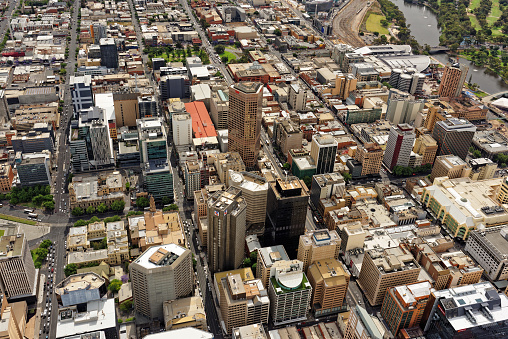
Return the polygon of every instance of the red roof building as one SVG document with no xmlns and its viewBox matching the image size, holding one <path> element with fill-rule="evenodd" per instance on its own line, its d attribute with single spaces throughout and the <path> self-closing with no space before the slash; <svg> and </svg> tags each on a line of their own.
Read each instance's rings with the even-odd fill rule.
<svg viewBox="0 0 508 339">
<path fill-rule="evenodd" d="M 191 116 L 193 133 L 195 138 L 216 137 L 217 134 L 204 103 L 200 101 L 193 101 L 195 102 L 185 103 L 186 110 Z"/>
</svg>

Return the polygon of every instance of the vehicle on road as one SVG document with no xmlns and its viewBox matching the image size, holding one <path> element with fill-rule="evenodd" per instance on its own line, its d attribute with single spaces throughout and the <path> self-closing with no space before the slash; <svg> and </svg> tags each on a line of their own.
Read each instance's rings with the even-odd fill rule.
<svg viewBox="0 0 508 339">
<path fill-rule="evenodd" d="M 27 213 L 32 213 L 36 210 L 34 209 L 24 209 L 24 213 L 29 214 Z"/>
<path fill-rule="evenodd" d="M 28 213 L 28 216 L 31 218 L 35 218 L 35 220 L 38 216 L 38 214 L 36 213 Z"/>
</svg>

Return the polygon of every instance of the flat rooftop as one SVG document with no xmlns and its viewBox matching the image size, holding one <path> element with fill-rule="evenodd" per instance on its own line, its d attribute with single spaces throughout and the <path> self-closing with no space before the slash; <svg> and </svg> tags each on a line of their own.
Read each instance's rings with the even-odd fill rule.
<svg viewBox="0 0 508 339">
<path fill-rule="evenodd" d="M 153 246 L 147 249 L 141 256 L 137 258 L 134 262 L 146 268 L 154 268 L 171 265 L 178 257 L 185 253 L 186 249 L 182 247 L 175 244 L 167 244 L 165 245 L 157 246 Z M 176 256 L 176 257 L 172 262 L 171 260 Z"/>
<path fill-rule="evenodd" d="M 23 255 L 24 238 L 24 234 L 17 234 L 19 235 L 5 236 L 0 237 L 0 250 L 1 248 L 0 256 L 0 260 L 7 257 L 14 257 Z"/>
<path fill-rule="evenodd" d="M 94 273 L 90 272 L 90 273 L 79 274 L 71 275 L 65 279 L 55 287 L 55 293 L 60 294 L 64 294 L 71 291 L 84 290 L 96 289 L 100 287 L 105 283 L 105 279 L 101 277 Z"/>
</svg>

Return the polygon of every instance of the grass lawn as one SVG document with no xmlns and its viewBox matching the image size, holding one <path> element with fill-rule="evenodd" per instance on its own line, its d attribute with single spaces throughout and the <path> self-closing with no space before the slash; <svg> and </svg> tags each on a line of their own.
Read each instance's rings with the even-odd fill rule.
<svg viewBox="0 0 508 339">
<path fill-rule="evenodd" d="M 5 231 L 4 230 L 0 230 L 0 237 L 3 236 Z"/>
<path fill-rule="evenodd" d="M 492 0 L 492 6 L 491 11 L 486 19 L 487 23 L 491 27 L 492 31 L 492 36 L 498 36 L 504 34 L 498 29 L 492 28 L 492 26 L 502 14 L 499 5 L 499 0 Z M 479 23 L 474 14 L 470 13 L 469 15 L 472 25 L 476 29 L 480 29 Z M 480 3 L 480 0 L 472 0 L 468 9 L 472 10 L 478 7 Z"/>
<path fill-rule="evenodd" d="M 476 8 L 479 7 L 480 1 L 482 0 L 473 0 L 470 2 L 469 9 L 472 10 Z"/>
<path fill-rule="evenodd" d="M 8 220 L 10 221 L 22 223 L 30 225 L 36 225 L 37 222 L 32 220 L 25 219 L 7 215 L 3 214 L 0 214 L 0 219 Z"/>
<path fill-rule="evenodd" d="M 389 34 L 389 33 L 388 29 L 382 26 L 381 25 L 381 20 L 385 19 L 385 16 L 377 14 L 371 13 L 373 14 L 370 14 L 366 22 L 366 29 L 371 32 L 378 32 L 381 34 Z"/>
<path fill-rule="evenodd" d="M 222 60 L 222 57 L 227 56 L 228 58 L 228 62 L 230 62 L 236 60 L 236 55 L 228 51 L 223 51 L 225 52 L 219 55 L 221 58 Z"/>
<path fill-rule="evenodd" d="M 488 94 L 480 90 L 476 92 L 475 91 L 475 95 L 480 98 L 482 98 L 488 96 Z"/>
</svg>

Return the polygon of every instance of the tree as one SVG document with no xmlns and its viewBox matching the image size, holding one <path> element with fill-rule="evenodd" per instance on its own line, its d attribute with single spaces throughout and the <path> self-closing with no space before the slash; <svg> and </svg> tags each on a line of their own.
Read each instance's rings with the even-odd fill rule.
<svg viewBox="0 0 508 339">
<path fill-rule="evenodd" d="M 78 274 L 77 273 L 78 266 L 76 264 L 72 263 L 65 266 L 64 271 L 64 272 L 66 276 L 67 277 L 74 274 Z"/>
<path fill-rule="evenodd" d="M 130 185 L 131 187 L 130 182 L 126 182 L 125 186 L 127 191 L 131 190 L 130 189 Z"/>
<path fill-rule="evenodd" d="M 111 209 L 114 211 L 122 211 L 124 209 L 125 205 L 125 201 L 121 200 L 115 200 L 111 205 Z"/>
<path fill-rule="evenodd" d="M 101 203 L 97 208 L 97 212 L 102 213 L 106 212 L 108 209 L 108 207 L 103 203 Z"/>
<path fill-rule="evenodd" d="M 474 158 L 480 158 L 481 156 L 481 152 L 478 150 L 473 151 L 473 154 L 472 154 Z"/>
<path fill-rule="evenodd" d="M 343 173 L 342 175 L 345 181 L 348 182 L 352 179 L 352 175 L 349 173 Z"/>
<path fill-rule="evenodd" d="M 224 64 L 227 64 L 229 60 L 228 56 L 223 56 L 222 55 L 221 60 Z"/>
<path fill-rule="evenodd" d="M 54 210 L 55 206 L 55 202 L 53 201 L 46 201 L 42 203 L 42 207 L 46 209 L 48 211 L 50 211 Z"/>
<path fill-rule="evenodd" d="M 150 202 L 149 202 L 148 198 L 144 197 L 138 197 L 136 200 L 136 206 L 141 209 L 145 209 L 144 208 L 149 206 Z"/>
<path fill-rule="evenodd" d="M 119 309 L 123 312 L 129 312 L 132 308 L 133 304 L 132 300 L 127 300 L 120 304 Z"/>
<path fill-rule="evenodd" d="M 46 248 L 42 248 L 40 247 L 34 250 L 34 254 L 36 254 L 38 258 L 42 260 L 44 258 L 48 255 L 48 249 Z"/>
<path fill-rule="evenodd" d="M 257 255 L 258 255 L 257 251 L 253 251 L 252 253 L 251 251 L 249 258 L 250 258 L 252 263 L 256 263 L 257 261 Z"/>
<path fill-rule="evenodd" d="M 170 204 L 172 205 L 167 206 L 169 211 L 178 211 L 179 209 L 178 205 L 174 204 Z"/>
<path fill-rule="evenodd" d="M 225 51 L 225 46 L 220 44 L 216 46 L 214 47 L 216 48 L 214 48 L 218 55 L 219 54 L 223 54 Z"/>
<path fill-rule="evenodd" d="M 282 31 L 279 29 L 275 29 L 274 34 L 277 36 L 282 36 Z"/>
<path fill-rule="evenodd" d="M 250 267 L 252 266 L 252 262 L 250 258 L 245 258 L 243 262 L 244 267 Z"/>
<path fill-rule="evenodd" d="M 165 205 L 169 204 L 174 200 L 170 197 L 164 196 L 166 197 L 162 197 L 161 201 L 163 205 Z"/>
<path fill-rule="evenodd" d="M 91 206 L 90 206 L 86 209 L 86 213 L 88 214 L 92 214 L 95 213 L 96 209 L 95 207 Z"/>
<path fill-rule="evenodd" d="M 283 169 L 288 170 L 289 170 L 291 166 L 290 165 L 290 164 L 286 162 L 286 163 L 283 164 Z"/>
<path fill-rule="evenodd" d="M 83 209 L 79 207 L 75 207 L 72 211 L 71 214 L 74 216 L 80 216 L 84 214 L 84 210 Z"/>
<path fill-rule="evenodd" d="M 46 249 L 50 247 L 53 244 L 51 240 L 47 239 L 43 241 L 42 241 L 40 245 L 38 246 L 41 248 L 46 248 Z"/>
<path fill-rule="evenodd" d="M 310 176 L 306 176 L 301 180 L 303 180 L 308 189 L 310 189 L 312 182 L 312 178 Z"/>
<path fill-rule="evenodd" d="M 115 279 L 113 279 L 110 283 L 107 289 L 113 293 L 117 293 L 120 289 L 122 285 L 122 284 L 121 280 Z"/>
</svg>

